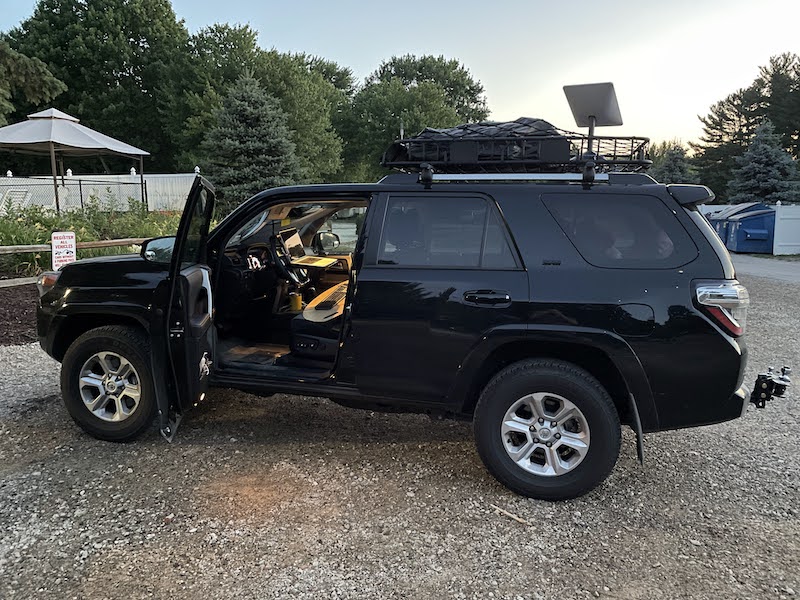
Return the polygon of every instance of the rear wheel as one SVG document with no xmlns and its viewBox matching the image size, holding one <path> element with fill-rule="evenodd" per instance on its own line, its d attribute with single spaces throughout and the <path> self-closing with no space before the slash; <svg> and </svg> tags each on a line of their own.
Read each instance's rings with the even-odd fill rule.
<svg viewBox="0 0 800 600">
<path fill-rule="evenodd" d="M 474 425 L 478 452 L 487 468 L 499 481 L 515 492 L 528 497 L 550 500 L 559 500 L 577 497 L 590 491 L 608 476 L 618 457 L 621 437 L 619 417 L 612 400 L 598 381 L 583 369 L 569 363 L 546 359 L 532 359 L 513 364 L 494 377 L 482 392 L 475 412 Z"/>
<path fill-rule="evenodd" d="M 69 414 L 82 429 L 96 438 L 109 441 L 128 441 L 138 436 L 150 426 L 155 415 L 156 406 L 154 389 L 150 367 L 149 341 L 143 333 L 133 328 L 118 326 L 107 326 L 90 330 L 82 335 L 69 347 L 62 363 L 61 376 L 62 397 Z"/>
</svg>

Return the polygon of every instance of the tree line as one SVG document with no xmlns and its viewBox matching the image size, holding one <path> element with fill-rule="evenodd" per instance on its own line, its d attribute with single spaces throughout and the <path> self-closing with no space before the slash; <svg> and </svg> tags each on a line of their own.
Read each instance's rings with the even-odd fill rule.
<svg viewBox="0 0 800 600">
<path fill-rule="evenodd" d="M 153 155 L 145 167 L 152 171 L 185 171 L 218 163 L 217 148 L 232 124 L 220 115 L 232 106 L 243 107 L 228 94 L 255 94 L 278 138 L 271 151 L 290 154 L 286 182 L 372 181 L 381 172 L 379 164 L 381 153 L 402 129 L 414 133 L 427 126 L 445 127 L 488 117 L 483 87 L 459 61 L 439 56 L 401 56 L 388 59 L 362 82 L 357 82 L 350 68 L 320 57 L 262 49 L 257 42 L 258 32 L 247 25 L 214 24 L 192 35 L 176 16 L 169 0 L 39 0 L 32 15 L 14 28 L 0 35 L 0 124 L 22 120 L 28 112 L 50 102 L 95 128 L 148 151 Z M 255 136 L 239 140 L 239 146 L 256 143 Z"/>
<path fill-rule="evenodd" d="M 459 61 L 439 56 L 400 56 L 387 59 L 362 81 L 357 81 L 351 69 L 321 57 L 260 48 L 257 32 L 247 25 L 214 24 L 191 35 L 166 0 L 39 0 L 30 18 L 0 36 L 0 125 L 23 120 L 27 114 L 49 103 L 82 119 L 87 125 L 151 152 L 146 170 L 163 172 L 190 171 L 197 165 L 233 199 L 272 185 L 332 181 L 373 181 L 384 173 L 379 164 L 382 152 L 403 129 L 411 135 L 427 126 L 444 127 L 485 119 L 489 113 L 482 86 Z M 771 58 L 752 85 L 714 104 L 707 116 L 701 116 L 703 137 L 687 147 L 675 140 L 652 146 L 653 174 L 660 182 L 698 181 L 710 186 L 721 200 L 743 201 L 754 194 L 771 201 L 792 196 L 800 151 L 800 57 L 788 53 Z M 18 172 L 31 172 L 31 159 L 11 157 L 3 163 Z M 751 186 L 754 176 L 765 180 Z"/>
<path fill-rule="evenodd" d="M 800 191 L 798 163 L 800 156 L 800 57 L 792 53 L 784 53 L 770 58 L 767 65 L 760 67 L 758 76 L 750 86 L 736 91 L 712 105 L 708 114 L 699 118 L 703 126 L 703 134 L 699 141 L 688 143 L 693 156 L 688 155 L 687 148 L 678 140 L 661 143 L 652 148 L 653 167 L 650 172 L 659 182 L 700 182 L 712 188 L 720 202 L 779 201 L 800 201 Z"/>
</svg>

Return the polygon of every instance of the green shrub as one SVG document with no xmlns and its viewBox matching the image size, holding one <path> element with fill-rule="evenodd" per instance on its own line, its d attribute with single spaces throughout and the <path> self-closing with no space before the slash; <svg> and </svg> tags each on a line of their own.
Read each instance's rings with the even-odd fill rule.
<svg viewBox="0 0 800 600">
<path fill-rule="evenodd" d="M 128 199 L 128 210 L 119 210 L 119 204 L 110 192 L 102 199 L 93 196 L 86 201 L 83 208 L 58 214 L 53 210 L 35 206 L 21 208 L 8 203 L 0 210 L 0 246 L 48 244 L 53 231 L 75 231 L 77 242 L 127 238 L 148 238 L 175 234 L 180 220 L 180 212 L 149 212 L 144 204 L 138 200 Z M 17 274 L 21 276 L 37 274 L 50 266 L 50 253 L 43 252 L 0 256 L 0 272 Z M 132 247 L 118 247 L 104 249 L 78 250 L 78 258 L 132 252 Z"/>
</svg>

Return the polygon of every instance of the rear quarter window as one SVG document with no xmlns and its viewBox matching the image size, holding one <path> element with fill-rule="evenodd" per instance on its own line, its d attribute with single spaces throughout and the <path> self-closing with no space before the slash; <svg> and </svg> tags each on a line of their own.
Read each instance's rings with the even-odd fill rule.
<svg viewBox="0 0 800 600">
<path fill-rule="evenodd" d="M 698 249 L 671 209 L 657 196 L 633 194 L 616 195 L 608 194 L 559 194 L 543 194 L 542 200 L 547 209 L 584 259 L 596 267 L 635 269 L 663 269 L 674 268 L 687 264 L 697 257 Z"/>
</svg>

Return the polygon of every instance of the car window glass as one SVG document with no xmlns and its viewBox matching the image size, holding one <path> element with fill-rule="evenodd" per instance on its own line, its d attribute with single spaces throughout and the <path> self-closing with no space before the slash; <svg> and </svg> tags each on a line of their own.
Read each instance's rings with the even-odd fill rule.
<svg viewBox="0 0 800 600">
<path fill-rule="evenodd" d="M 483 253 L 481 266 L 484 268 L 495 269 L 506 269 L 518 267 L 514 254 L 509 244 L 505 229 L 497 211 L 491 210 L 489 216 L 489 221 L 487 226 L 485 243 Z"/>
<path fill-rule="evenodd" d="M 237 245 L 243 240 L 258 232 L 262 227 L 266 219 L 268 209 L 261 211 L 251 218 L 234 233 L 226 245 L 227 248 L 235 247 Z"/>
<path fill-rule="evenodd" d="M 514 268 L 516 264 L 508 244 L 500 221 L 485 199 L 476 197 L 389 197 L 377 263 L 404 266 L 424 266 L 444 268 L 478 268 L 482 265 L 489 268 Z"/>
<path fill-rule="evenodd" d="M 545 194 L 542 199 L 547 208 L 584 259 L 595 266 L 614 268 L 672 268 L 686 264 L 697 256 L 697 248 L 672 211 L 658 198 L 654 196 L 627 194 L 618 196 L 601 194 Z"/>
<path fill-rule="evenodd" d="M 332 254 L 343 254 L 352 253 L 355 249 L 362 224 L 363 224 L 366 208 L 364 207 L 349 207 L 337 211 L 329 216 L 323 224 L 319 227 L 318 232 L 328 232 L 336 234 L 339 239 L 339 245 Z"/>
<path fill-rule="evenodd" d="M 181 265 L 185 266 L 197 263 L 200 259 L 201 255 L 203 239 L 208 227 L 208 221 L 206 217 L 206 213 L 209 208 L 209 201 L 207 189 L 203 188 L 199 190 L 199 196 L 193 207 L 193 211 L 188 226 L 186 237 L 181 254 Z"/>
</svg>

